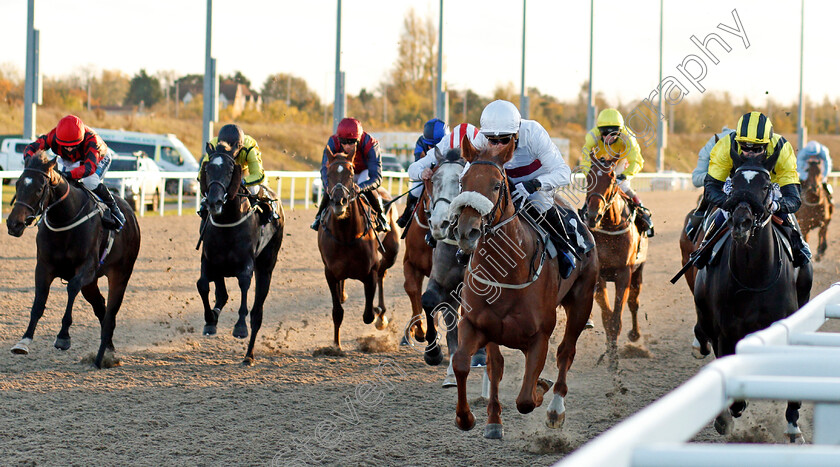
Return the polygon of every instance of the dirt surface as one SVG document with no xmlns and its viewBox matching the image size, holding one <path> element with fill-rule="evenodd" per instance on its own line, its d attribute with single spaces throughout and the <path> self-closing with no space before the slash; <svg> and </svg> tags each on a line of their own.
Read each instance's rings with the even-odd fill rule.
<svg viewBox="0 0 840 467">
<path fill-rule="evenodd" d="M 462 433 L 454 425 L 456 390 L 440 388 L 446 366 L 426 367 L 418 350 L 395 345 L 411 311 L 402 284 L 401 258 L 386 279 L 386 303 L 393 322 L 385 332 L 362 324 L 362 286 L 350 281 L 342 334 L 346 356 L 313 352 L 332 343 L 331 303 L 313 233 L 308 227 L 313 211 L 287 212 L 287 233 L 274 276 L 256 349 L 256 367 L 240 366 L 247 342 L 231 336 L 240 296 L 235 280 L 227 280 L 231 299 L 220 318 L 218 337 L 202 338 L 203 312 L 195 286 L 199 273 L 199 254 L 193 249 L 199 220 L 194 217 L 141 218 L 143 244 L 117 324 L 114 340 L 121 365 L 105 370 L 92 370 L 88 358 L 99 346 L 99 325 L 87 302 L 76 301 L 71 350 L 60 351 L 53 348 L 65 302 L 64 286 L 57 280 L 27 357 L 8 352 L 24 332 L 32 302 L 35 259 L 34 228 L 18 239 L 2 233 L 0 249 L 0 463 L 6 465 L 174 464 L 373 465 L 548 465 L 682 383 L 710 360 L 698 361 L 689 354 L 695 310 L 685 282 L 671 285 L 667 281 L 679 267 L 678 234 L 684 214 L 696 200 L 697 192 L 659 192 L 642 196 L 655 214 L 657 236 L 651 240 L 641 299 L 641 341 L 628 344 L 629 312 L 624 311 L 620 373 L 615 380 L 598 360 L 606 346 L 598 308 L 594 313 L 597 328 L 583 332 L 570 374 L 566 424 L 559 432 L 544 427 L 545 407 L 523 416 L 516 411 L 514 401 L 521 382 L 524 359 L 517 351 L 504 350 L 506 370 L 500 389 L 506 437 L 501 441 L 482 438 L 487 406 L 480 398 L 480 373 L 471 373 L 468 390 L 478 428 Z M 784 403 L 753 403 L 737 422 L 729 442 L 782 442 Z M 822 291 L 839 277 L 837 222 L 830 226 L 828 256 L 815 266 L 815 293 Z M 556 379 L 554 352 L 562 329 L 557 329 L 543 376 Z M 812 407 L 806 404 L 801 422 L 807 440 L 811 439 Z M 704 441 L 726 441 L 709 426 L 695 438 Z"/>
</svg>

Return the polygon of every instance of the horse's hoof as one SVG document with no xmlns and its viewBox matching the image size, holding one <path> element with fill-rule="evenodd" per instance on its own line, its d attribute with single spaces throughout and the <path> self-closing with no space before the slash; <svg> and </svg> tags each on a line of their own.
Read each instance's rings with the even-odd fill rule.
<svg viewBox="0 0 840 467">
<path fill-rule="evenodd" d="M 70 349 L 71 345 L 71 340 L 68 336 L 68 338 L 56 338 L 55 342 L 54 343 L 54 347 L 60 350 L 64 350 L 65 351 Z"/>
<path fill-rule="evenodd" d="M 424 360 L 427 365 L 432 366 L 436 366 L 441 364 L 444 357 L 439 345 L 433 343 L 433 346 L 427 346 L 424 355 Z"/>
<path fill-rule="evenodd" d="M 488 423 L 485 427 L 484 432 L 484 437 L 488 439 L 502 439 L 504 434 L 503 424 L 492 424 Z"/>
<path fill-rule="evenodd" d="M 376 316 L 374 321 L 374 325 L 376 329 L 381 331 L 386 329 L 389 322 L 389 318 L 384 314 L 386 313 L 378 308 L 375 308 Z"/>
<path fill-rule="evenodd" d="M 233 331 L 233 336 L 237 338 L 243 339 L 248 337 L 248 330 L 247 325 L 240 325 L 242 326 L 235 325 Z"/>
<path fill-rule="evenodd" d="M 692 356 L 697 359 L 703 359 L 708 355 L 704 355 L 702 351 L 701 345 L 698 339 L 697 340 L 696 336 L 691 346 L 692 348 Z"/>
<path fill-rule="evenodd" d="M 471 368 L 475 368 L 486 367 L 487 363 L 486 362 L 486 353 L 477 353 L 472 356 L 470 364 Z"/>
<path fill-rule="evenodd" d="M 547 413 L 547 417 L 545 423 L 548 428 L 555 429 L 562 429 L 565 419 L 565 412 L 559 413 L 550 409 Z"/>
<path fill-rule="evenodd" d="M 456 415 L 456 424 L 460 430 L 464 431 L 468 431 L 473 428 L 475 424 L 475 420 L 474 416 L 471 411 L 464 416 Z"/>
<path fill-rule="evenodd" d="M 217 326 L 215 325 L 205 325 L 203 329 L 203 335 L 206 336 L 215 336 L 217 332 Z"/>
<path fill-rule="evenodd" d="M 255 359 L 252 357 L 247 357 L 242 361 L 241 365 L 245 367 L 247 367 L 254 366 L 255 362 Z"/>
<path fill-rule="evenodd" d="M 407 337 L 403 336 L 401 340 L 399 345 L 402 346 L 408 346 L 410 345 L 409 341 Z"/>
<path fill-rule="evenodd" d="M 554 382 L 548 379 L 543 378 L 539 378 L 536 385 L 536 390 L 537 394 L 541 396 L 549 392 L 549 391 L 554 384 Z"/>
<path fill-rule="evenodd" d="M 21 339 L 17 344 L 15 344 L 10 351 L 14 354 L 25 355 L 29 355 L 29 345 L 32 343 L 32 339 L 28 338 Z"/>
<path fill-rule="evenodd" d="M 373 323 L 375 317 L 373 311 L 367 311 L 367 310 L 363 312 L 363 323 L 367 325 Z"/>
<path fill-rule="evenodd" d="M 594 327 L 594 323 L 592 319 L 590 319 L 592 318 L 588 319 L 584 327 L 585 331 L 587 329 L 593 329 Z"/>
<path fill-rule="evenodd" d="M 418 342 L 424 342 L 426 341 L 425 332 L 421 329 L 423 328 L 419 326 L 415 328 L 414 335 L 414 339 Z"/>
<path fill-rule="evenodd" d="M 345 292 L 343 292 L 341 297 L 340 299 L 340 303 L 345 303 L 348 298 L 348 295 L 345 290 Z"/>
<path fill-rule="evenodd" d="M 533 401 L 528 401 L 524 402 L 516 402 L 517 409 L 520 413 L 525 414 L 531 413 L 536 407 L 536 403 Z"/>
<path fill-rule="evenodd" d="M 714 426 L 715 430 L 721 435 L 728 435 L 731 433 L 734 423 L 733 419 L 729 414 L 727 410 L 726 410 L 715 419 Z"/>
<path fill-rule="evenodd" d="M 452 375 L 446 375 L 443 382 L 441 387 L 444 388 L 457 387 L 457 383 L 456 378 Z"/>
<path fill-rule="evenodd" d="M 638 331 L 632 330 L 628 333 L 628 337 L 631 342 L 635 342 L 639 340 L 641 336 L 641 335 Z"/>
</svg>

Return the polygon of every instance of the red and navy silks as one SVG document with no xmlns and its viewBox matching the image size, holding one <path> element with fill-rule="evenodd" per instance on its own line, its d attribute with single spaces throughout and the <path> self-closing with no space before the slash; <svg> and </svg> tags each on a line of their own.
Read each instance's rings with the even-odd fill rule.
<svg viewBox="0 0 840 467">
<path fill-rule="evenodd" d="M 368 180 L 359 183 L 359 189 L 363 191 L 370 189 L 374 189 L 380 185 L 381 181 L 381 160 L 380 149 L 378 141 L 367 133 L 363 133 L 353 158 L 354 169 L 354 173 L 358 174 L 365 170 L 368 170 Z M 320 170 L 323 186 L 327 188 L 327 169 L 326 169 L 328 154 L 327 148 L 334 154 L 342 151 L 337 135 L 333 135 L 329 139 L 322 158 L 322 165 Z"/>
<path fill-rule="evenodd" d="M 45 135 L 42 135 L 32 143 L 27 146 L 24 151 L 24 159 L 25 163 L 32 156 L 39 151 L 50 149 L 61 158 L 70 163 L 82 161 L 81 165 L 70 172 L 70 177 L 78 180 L 94 174 L 99 164 L 108 151 L 106 144 L 93 130 L 86 126 L 84 136 L 79 148 L 72 152 L 68 152 L 63 145 L 58 144 L 55 128 Z"/>
</svg>

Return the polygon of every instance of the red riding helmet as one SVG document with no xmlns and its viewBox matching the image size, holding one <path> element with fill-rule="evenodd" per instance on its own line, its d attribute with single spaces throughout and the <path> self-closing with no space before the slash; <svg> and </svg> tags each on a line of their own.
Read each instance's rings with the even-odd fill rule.
<svg viewBox="0 0 840 467">
<path fill-rule="evenodd" d="M 60 120 L 56 128 L 56 139 L 58 143 L 63 146 L 75 146 L 83 141 L 85 130 L 85 125 L 76 115 L 68 115 Z"/>
<path fill-rule="evenodd" d="M 353 118 L 344 118 L 339 123 L 337 129 L 337 134 L 338 138 L 353 139 L 357 141 L 361 138 L 363 131 L 361 123 L 357 120 Z"/>
</svg>

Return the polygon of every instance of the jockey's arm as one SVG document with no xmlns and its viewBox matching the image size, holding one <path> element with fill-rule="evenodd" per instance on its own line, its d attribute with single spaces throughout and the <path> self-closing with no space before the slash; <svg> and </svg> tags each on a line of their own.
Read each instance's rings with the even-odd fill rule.
<svg viewBox="0 0 840 467">
<path fill-rule="evenodd" d="M 571 171 L 556 145 L 552 142 L 548 133 L 543 127 L 537 124 L 529 145 L 529 149 L 536 158 L 539 159 L 542 166 L 546 168 L 548 172 L 537 177 L 541 185 L 541 190 L 548 191 L 567 185 L 571 182 Z"/>
<path fill-rule="evenodd" d="M 832 161 L 828 147 L 823 146 L 823 150 L 822 152 L 824 164 L 823 171 L 824 178 L 827 178 L 831 171 L 833 166 Z"/>
<path fill-rule="evenodd" d="M 70 175 L 72 178 L 78 180 L 94 174 L 98 165 L 99 155 L 99 149 L 96 144 L 95 139 L 89 138 L 84 141 L 79 149 L 84 151 L 84 156 L 79 166 L 71 170 Z"/>
<path fill-rule="evenodd" d="M 328 184 L 327 183 L 327 164 L 329 159 L 329 154 L 336 154 L 336 149 L 333 145 L 333 139 L 331 136 L 325 147 L 323 152 L 321 165 L 320 170 L 320 174 L 323 188 L 326 192 Z"/>
<path fill-rule="evenodd" d="M 796 156 L 789 142 L 786 142 L 782 148 L 774 169 L 776 182 L 779 184 L 782 197 L 777 201 L 779 206 L 776 212 L 781 214 L 797 212 L 801 205 L 801 200 L 798 187 L 799 179 L 796 167 Z"/>
<path fill-rule="evenodd" d="M 381 185 L 381 175 L 382 171 L 380 150 L 378 142 L 373 144 L 367 154 L 363 154 L 367 161 L 368 178 L 369 179 L 358 184 L 360 192 L 364 192 L 376 190 Z M 363 144 L 359 144 L 358 147 L 361 148 Z"/>
<path fill-rule="evenodd" d="M 594 128 L 585 134 L 585 142 L 581 151 L 581 157 L 579 165 L 583 170 L 584 175 L 588 173 L 591 167 L 592 161 L 591 157 L 593 149 L 596 149 L 599 136 L 595 133 L 598 129 Z"/>
<path fill-rule="evenodd" d="M 421 175 L 425 169 L 430 169 L 436 161 L 435 151 L 438 149 L 435 149 L 428 151 L 424 157 L 410 164 L 408 171 L 409 179 L 415 181 L 421 179 Z"/>
<path fill-rule="evenodd" d="M 692 171 L 692 182 L 695 187 L 704 187 L 706 175 L 708 173 L 710 161 L 710 154 L 712 149 L 716 143 L 716 136 L 712 136 L 709 140 L 699 152 L 698 155 L 697 167 Z"/>
<path fill-rule="evenodd" d="M 637 141 L 634 136 L 628 133 L 622 132 L 621 140 L 624 142 L 626 154 L 622 154 L 621 157 L 626 158 L 627 163 L 627 167 L 622 173 L 628 181 L 639 172 L 642 170 L 644 163 L 640 148 Z"/>
<path fill-rule="evenodd" d="M 704 196 L 709 203 L 714 206 L 722 206 L 728 197 L 723 191 L 724 183 L 732 169 L 733 163 L 729 154 L 730 148 L 730 138 L 722 138 L 715 144 L 710 153 L 709 169 L 704 181 L 705 191 Z"/>
<path fill-rule="evenodd" d="M 23 157 L 25 162 L 27 162 L 29 158 L 40 151 L 45 150 L 50 147 L 48 140 L 48 137 L 56 130 L 54 130 L 49 133 L 44 135 L 39 136 L 37 139 L 25 147 Z"/>
<path fill-rule="evenodd" d="M 253 145 L 242 150 L 246 151 L 245 160 L 248 170 L 248 175 L 243 179 L 246 186 L 256 185 L 261 183 L 264 179 L 265 175 L 261 158 L 261 153 L 255 141 Z"/>
</svg>

